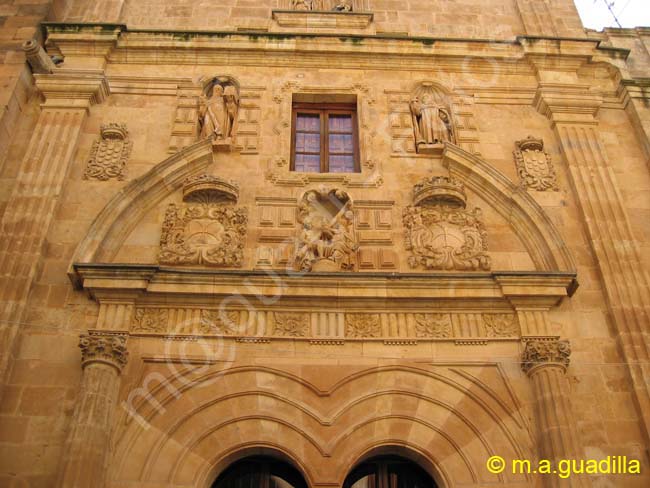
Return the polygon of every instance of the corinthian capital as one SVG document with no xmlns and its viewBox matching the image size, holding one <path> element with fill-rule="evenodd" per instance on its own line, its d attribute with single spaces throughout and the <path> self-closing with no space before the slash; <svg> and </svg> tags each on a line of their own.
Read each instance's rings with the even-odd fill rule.
<svg viewBox="0 0 650 488">
<path fill-rule="evenodd" d="M 126 364 L 128 359 L 128 352 L 126 346 L 126 335 L 122 335 L 111 333 L 96 333 L 91 335 L 81 334 L 80 339 L 79 346 L 82 352 L 82 367 L 84 368 L 93 363 L 103 363 L 115 367 L 119 373 Z"/>
<path fill-rule="evenodd" d="M 541 340 L 533 340 L 527 342 L 522 358 L 522 368 L 526 373 L 530 375 L 532 371 L 538 367 L 546 365 L 554 365 L 566 370 L 570 361 L 571 348 L 568 340 L 553 340 L 549 341 Z"/>
</svg>

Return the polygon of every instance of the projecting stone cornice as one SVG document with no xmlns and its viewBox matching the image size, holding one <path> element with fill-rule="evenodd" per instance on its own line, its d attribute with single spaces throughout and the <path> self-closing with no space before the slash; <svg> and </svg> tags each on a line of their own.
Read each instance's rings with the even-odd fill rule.
<svg viewBox="0 0 650 488">
<path fill-rule="evenodd" d="M 103 70 L 84 70 L 58 69 L 52 74 L 34 74 L 35 84 L 45 99 L 44 108 L 87 108 L 92 105 L 102 103 L 108 96 L 110 92 L 109 86 Z"/>
<path fill-rule="evenodd" d="M 347 67 L 359 68 L 367 65 L 372 68 L 426 70 L 430 69 L 430 63 L 434 57 L 439 69 L 467 69 L 470 61 L 472 72 L 493 71 L 495 63 L 499 63 L 500 72 L 523 74 L 532 69 L 527 58 L 533 56 L 557 57 L 579 63 L 587 61 L 594 57 L 618 59 L 627 58 L 630 50 L 607 47 L 601 40 L 590 38 L 552 38 L 525 36 L 505 40 L 501 39 L 442 38 L 400 35 L 379 35 L 311 32 L 217 31 L 179 31 L 144 29 L 132 29 L 120 24 L 86 24 L 42 23 L 44 34 L 51 49 L 58 49 L 66 56 L 88 56 L 101 45 L 115 44 L 107 55 L 112 63 L 161 64 L 215 64 L 232 61 L 231 55 L 237 55 L 237 63 L 243 65 L 268 66 L 281 65 Z M 321 54 L 336 52 L 336 57 L 324 59 Z M 378 55 L 382 59 L 381 67 L 376 64 Z"/>
<path fill-rule="evenodd" d="M 280 270 L 256 271 L 231 271 L 190 268 L 174 268 L 151 265 L 109 264 L 74 264 L 72 274 L 76 282 L 99 301 L 140 297 L 144 294 L 160 297 L 168 304 L 176 297 L 180 303 L 186 303 L 190 293 L 193 300 L 212 300 L 217 297 L 279 297 L 286 300 L 309 298 L 311 302 L 321 299 L 331 304 L 331 300 L 361 302 L 421 303 L 413 306 L 431 306 L 431 299 L 448 304 L 468 302 L 477 308 L 489 308 L 497 302 L 526 301 L 540 308 L 550 308 L 557 305 L 564 297 L 572 295 L 577 287 L 576 273 L 552 272 L 434 273 L 314 273 L 305 274 Z"/>
</svg>

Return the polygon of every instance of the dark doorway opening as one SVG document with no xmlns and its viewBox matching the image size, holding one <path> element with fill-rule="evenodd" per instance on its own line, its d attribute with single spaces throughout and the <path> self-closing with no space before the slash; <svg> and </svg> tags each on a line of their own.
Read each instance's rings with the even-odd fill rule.
<svg viewBox="0 0 650 488">
<path fill-rule="evenodd" d="M 234 463 L 223 472 L 213 484 L 211 488 L 307 488 L 307 485 L 300 472 L 287 463 L 275 459 L 270 457 L 249 457 Z"/>
<path fill-rule="evenodd" d="M 349 474 L 344 483 L 343 488 L 437 488 L 437 485 L 427 472 L 423 470 L 420 466 L 408 460 L 394 456 L 383 456 L 374 458 L 364 462 L 358 466 Z"/>
</svg>

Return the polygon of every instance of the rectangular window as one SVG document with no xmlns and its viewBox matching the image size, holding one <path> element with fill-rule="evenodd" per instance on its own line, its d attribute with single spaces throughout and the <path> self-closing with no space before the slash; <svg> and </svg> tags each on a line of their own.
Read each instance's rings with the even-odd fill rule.
<svg viewBox="0 0 650 488">
<path fill-rule="evenodd" d="M 357 129 L 356 106 L 347 104 L 293 104 L 292 151 L 291 169 L 300 172 L 325 173 L 345 173 L 360 172 Z"/>
</svg>

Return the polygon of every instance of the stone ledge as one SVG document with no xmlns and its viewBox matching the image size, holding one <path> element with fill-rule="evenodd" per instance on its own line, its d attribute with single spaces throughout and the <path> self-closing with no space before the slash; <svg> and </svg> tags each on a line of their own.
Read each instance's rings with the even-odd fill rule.
<svg viewBox="0 0 650 488">
<path fill-rule="evenodd" d="M 364 29 L 368 27 L 373 20 L 374 14 L 367 12 L 348 12 L 324 11 L 311 11 L 273 10 L 272 15 L 277 24 L 282 27 L 306 28 L 343 29 Z"/>
</svg>

